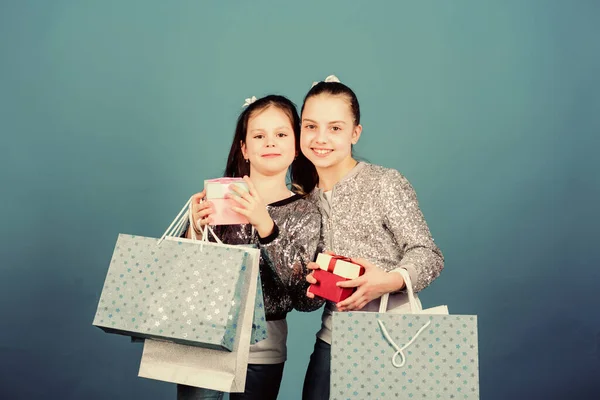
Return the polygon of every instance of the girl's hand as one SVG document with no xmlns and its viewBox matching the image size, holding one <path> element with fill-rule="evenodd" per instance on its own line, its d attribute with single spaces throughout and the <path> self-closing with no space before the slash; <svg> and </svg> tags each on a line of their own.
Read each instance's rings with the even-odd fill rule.
<svg viewBox="0 0 600 400">
<path fill-rule="evenodd" d="M 311 284 L 316 284 L 319 282 L 318 281 L 314 276 L 312 271 L 310 274 L 305 277 L 306 281 Z M 307 268 L 311 270 L 316 270 L 320 269 L 320 266 L 315 262 L 311 262 L 307 264 Z M 307 288 L 306 296 L 312 299 L 316 296 L 308 290 L 311 288 Z M 334 253 L 330 251 L 325 251 L 324 254 L 334 255 Z"/>
<path fill-rule="evenodd" d="M 357 288 L 355 292 L 349 297 L 336 305 L 339 311 L 346 311 L 361 310 L 369 302 L 380 297 L 384 294 L 400 290 L 404 285 L 404 281 L 401 275 L 397 273 L 389 273 L 381 269 L 372 263 L 362 258 L 353 259 L 351 261 L 364 267 L 365 271 L 363 275 L 353 280 L 338 282 L 336 286 L 346 288 Z"/>
<path fill-rule="evenodd" d="M 233 199 L 240 206 L 233 206 L 232 210 L 246 217 L 248 220 L 254 227 L 261 238 L 264 238 L 270 235 L 273 231 L 274 227 L 274 223 L 268 212 L 266 206 L 258 194 L 252 182 L 248 176 L 244 176 L 244 180 L 248 185 L 249 193 L 233 184 L 229 188 L 240 196 L 238 196 L 227 194 L 225 198 Z"/>
<path fill-rule="evenodd" d="M 310 274 L 305 277 L 306 281 L 311 284 L 315 284 L 319 282 L 317 280 L 314 276 L 312 271 Z M 311 262 L 307 264 L 307 268 L 311 270 L 317 270 L 320 268 L 318 264 L 314 262 Z M 308 288 L 307 289 L 306 296 L 314 300 L 315 296 L 313 293 L 309 292 L 310 287 Z"/>
<path fill-rule="evenodd" d="M 196 226 L 192 227 L 195 229 L 197 233 L 202 231 L 205 225 L 209 225 L 212 221 L 210 215 L 215 211 L 213 206 L 211 202 L 207 201 L 201 201 L 206 197 L 206 192 L 204 189 L 202 192 L 195 194 L 192 198 L 192 220 Z"/>
</svg>

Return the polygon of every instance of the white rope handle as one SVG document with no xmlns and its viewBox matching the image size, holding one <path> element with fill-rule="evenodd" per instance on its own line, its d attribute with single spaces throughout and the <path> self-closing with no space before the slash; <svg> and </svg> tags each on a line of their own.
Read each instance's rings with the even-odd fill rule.
<svg viewBox="0 0 600 400">
<path fill-rule="evenodd" d="M 191 202 L 192 198 L 190 198 L 186 203 L 166 230 L 161 237 L 158 242 L 159 246 L 166 236 L 173 236 L 173 233 L 177 231 L 177 228 L 181 226 L 182 220 L 187 219 L 186 212 Z"/>
<path fill-rule="evenodd" d="M 404 280 L 407 291 L 411 313 L 415 314 L 422 310 L 421 309 L 416 301 L 410 275 L 407 270 L 403 269 L 399 269 L 389 273 L 400 273 Z M 385 293 L 381 298 L 380 303 L 379 313 L 386 313 L 388 305 L 389 297 L 389 293 Z"/>
<path fill-rule="evenodd" d="M 188 219 L 187 214 L 183 214 L 180 218 L 180 219 L 178 223 L 169 236 L 176 237 L 180 237 L 183 232 L 182 232 L 185 228 L 185 226 L 188 221 Z M 191 209 L 191 201 L 189 204 Z"/>
<path fill-rule="evenodd" d="M 392 363 L 394 367 L 399 368 L 404 366 L 406 362 L 406 357 L 403 352 L 404 350 L 408 348 L 427 327 L 431 324 L 431 320 L 430 320 L 420 328 L 411 340 L 403 346 L 399 347 L 394 341 L 389 334 L 382 321 L 378 319 L 377 321 L 381 329 L 384 336 L 389 343 L 397 351 L 392 358 Z M 397 365 L 396 359 L 397 355 L 401 357 L 401 363 Z"/>
<path fill-rule="evenodd" d="M 213 230 L 209 225 L 205 225 L 202 232 L 202 236 L 201 241 L 205 242 L 209 242 L 208 236 L 209 231 L 210 233 L 218 244 L 223 244 L 223 243 L 218 237 Z M 195 241 L 195 232 L 192 232 Z"/>
<path fill-rule="evenodd" d="M 198 241 L 194 227 L 192 208 L 192 203 L 193 195 L 180 211 L 156 244 L 160 245 L 167 236 L 180 236 L 186 223 L 189 222 L 189 225 L 192 241 Z M 202 238 L 199 240 L 209 242 L 208 236 L 208 232 L 210 232 L 218 244 L 223 244 L 210 226 L 205 225 L 203 231 Z"/>
<path fill-rule="evenodd" d="M 213 230 L 209 225 L 204 225 L 202 232 L 202 237 L 200 241 L 203 242 L 209 242 L 208 233 L 210 232 L 218 244 L 224 244 L 218 237 Z M 195 221 L 193 221 L 193 210 L 192 205 L 190 202 L 188 215 L 190 231 L 191 233 L 191 239 L 196 242 L 198 239 L 196 235 L 195 225 Z M 201 244 L 201 251 L 203 250 L 203 246 Z"/>
</svg>

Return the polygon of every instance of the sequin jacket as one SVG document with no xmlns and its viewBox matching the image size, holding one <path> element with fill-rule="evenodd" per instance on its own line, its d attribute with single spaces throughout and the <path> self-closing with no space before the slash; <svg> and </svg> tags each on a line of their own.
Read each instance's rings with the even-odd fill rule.
<svg viewBox="0 0 600 400">
<path fill-rule="evenodd" d="M 232 225 L 216 226 L 214 230 L 218 237 L 225 243 L 233 245 L 256 244 L 261 249 L 260 270 L 267 320 L 276 320 L 285 318 L 287 313 L 294 309 L 301 311 L 314 311 L 323 305 L 324 301 L 317 299 L 311 299 L 306 296 L 308 285 L 305 278 L 310 271 L 306 269 L 307 264 L 315 259 L 319 242 L 319 235 L 321 227 L 321 215 L 316 206 L 298 194 L 267 206 L 270 215 L 277 227 L 277 234 L 259 241 L 257 233 L 253 233 L 251 225 Z"/>
<path fill-rule="evenodd" d="M 330 203 L 325 199 L 323 191 L 317 188 L 309 195 L 309 199 L 320 207 L 322 215 L 322 238 L 325 249 L 344 256 L 365 258 L 384 270 L 389 271 L 398 268 L 405 268 L 410 274 L 414 290 L 419 291 L 428 286 L 442 271 L 444 264 L 443 255 L 434 242 L 418 203 L 416 193 L 407 179 L 396 170 L 361 162 L 345 177 L 332 188 Z"/>
</svg>

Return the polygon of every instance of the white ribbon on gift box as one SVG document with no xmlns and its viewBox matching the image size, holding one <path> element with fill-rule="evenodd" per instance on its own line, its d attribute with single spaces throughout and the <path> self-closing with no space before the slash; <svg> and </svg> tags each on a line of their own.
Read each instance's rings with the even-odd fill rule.
<svg viewBox="0 0 600 400">
<path fill-rule="evenodd" d="M 215 180 L 204 180 L 204 186 L 206 190 L 206 200 L 216 199 L 220 199 L 225 198 L 225 195 L 229 193 L 229 194 L 237 196 L 238 194 L 230 189 L 229 186 L 233 184 L 239 188 L 247 192 L 249 191 L 248 184 L 241 178 L 237 179 L 233 178 L 224 178 L 223 182 L 219 181 L 219 179 Z"/>
<path fill-rule="evenodd" d="M 394 270 L 394 273 L 400 273 L 404 280 L 408 296 L 411 314 L 424 314 L 447 315 L 449 314 L 447 306 L 440 306 L 424 310 L 418 304 L 415 297 L 409 273 L 403 269 Z M 389 334 L 383 322 L 379 318 L 377 321 L 385 338 L 396 351 L 392 357 L 392 364 L 398 368 L 405 366 L 406 358 L 404 352 L 432 322 L 428 320 L 407 343 L 401 347 L 396 344 Z M 387 310 L 389 298 L 389 293 L 387 293 L 381 297 L 379 313 L 387 313 Z M 396 357 L 401 356 L 401 363 L 396 363 Z"/>
<path fill-rule="evenodd" d="M 336 260 L 333 273 L 338 276 L 348 279 L 354 279 L 359 277 L 361 266 L 350 262 L 338 259 Z M 322 270 L 328 271 L 328 266 L 331 260 L 332 256 L 324 253 L 320 253 L 317 257 L 316 262 Z"/>
</svg>

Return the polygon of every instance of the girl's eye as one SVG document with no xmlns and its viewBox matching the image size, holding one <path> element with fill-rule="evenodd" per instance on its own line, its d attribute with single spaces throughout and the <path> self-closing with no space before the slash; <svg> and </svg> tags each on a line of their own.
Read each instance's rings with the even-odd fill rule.
<svg viewBox="0 0 600 400">
<path fill-rule="evenodd" d="M 305 124 L 305 128 L 311 130 L 315 129 L 317 127 L 313 124 L 307 124 L 306 126 Z"/>
<path fill-rule="evenodd" d="M 277 136 L 281 138 L 282 137 L 287 137 L 287 134 L 282 132 L 278 133 Z"/>
<path fill-rule="evenodd" d="M 333 131 L 338 132 L 336 131 L 341 131 L 341 128 L 337 126 L 333 126 L 332 129 Z"/>
<path fill-rule="evenodd" d="M 257 134 L 259 135 L 255 135 L 254 138 L 257 139 L 261 139 L 265 136 L 261 134 Z"/>
</svg>

